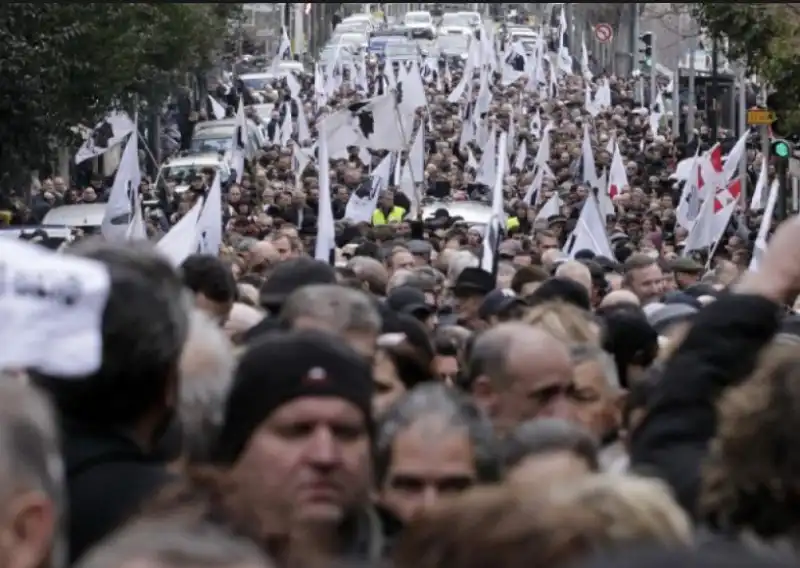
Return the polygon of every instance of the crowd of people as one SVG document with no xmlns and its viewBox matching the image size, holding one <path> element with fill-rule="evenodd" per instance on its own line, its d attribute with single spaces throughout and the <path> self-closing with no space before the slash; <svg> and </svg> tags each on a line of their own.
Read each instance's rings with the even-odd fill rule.
<svg viewBox="0 0 800 568">
<path fill-rule="evenodd" d="M 711 146 L 706 126 L 685 138 L 640 112 L 632 80 L 607 76 L 612 103 L 593 116 L 585 108 L 584 77 L 564 73 L 550 92 L 527 88 L 526 79 L 494 82 L 486 121 L 503 130 L 515 125 L 514 149 L 527 148 L 502 179 L 506 217 L 491 271 L 484 264 L 486 230 L 440 208 L 426 219 L 392 178 L 369 222 L 348 219 L 348 200 L 364 188 L 386 153 L 354 147 L 330 161 L 329 182 L 337 245 L 331 262 L 313 259 L 320 209 L 320 169 L 312 154 L 298 172 L 295 141 L 263 148 L 237 182 L 224 184 L 224 241 L 219 254 L 191 254 L 177 269 L 147 243 L 114 244 L 87 238 L 71 244 L 60 256 L 102 264 L 110 282 L 101 317 L 96 370 L 67 375 L 53 366 L 9 367 L 0 386 L 1 479 L 6 483 L 0 519 L 0 561 L 15 567 L 222 566 L 456 568 L 702 566 L 793 566 L 797 562 L 800 465 L 793 455 L 794 422 L 800 414 L 800 324 L 793 305 L 800 288 L 800 218 L 779 225 L 755 271 L 748 268 L 761 212 L 742 206 L 714 249 L 682 254 L 687 231 L 675 218 L 682 184 L 674 176 L 679 161 Z M 447 102 L 461 70 L 442 63 L 426 83 L 427 108 L 418 110 L 417 124 L 427 120 L 421 200 L 491 202 L 492 190 L 477 182 L 476 164 L 486 146 L 459 143 L 468 101 Z M 581 132 L 591 123 L 598 175 L 612 164 L 607 142 L 616 140 L 630 184 L 618 191 L 605 227 L 612 254 L 566 246 L 584 204 L 598 193 L 581 175 Z M 199 172 L 181 194 L 169 178 L 162 189 L 143 181 L 141 189 L 153 202 L 145 220 L 155 241 L 210 190 L 213 172 Z M 36 219 L 56 203 L 104 200 L 102 179 L 79 191 L 59 178 L 43 180 L 29 212 Z M 318 118 L 363 97 L 343 74 L 344 84 L 322 105 L 312 77 L 299 78 L 305 115 Z M 278 105 L 266 127 L 270 139 L 296 108 L 286 82 L 278 81 L 262 95 Z M 543 139 L 549 141 L 549 171 L 534 200 L 525 199 L 535 175 L 534 158 Z M 752 190 L 762 156 L 749 149 L 745 193 Z M 555 194 L 562 200 L 558 210 L 543 217 L 540 209 Z M 551 125 L 548 139 L 531 122 L 534 116 Z M 369 62 L 370 87 L 379 64 Z M 72 350 L 94 349 L 72 340 Z"/>
</svg>

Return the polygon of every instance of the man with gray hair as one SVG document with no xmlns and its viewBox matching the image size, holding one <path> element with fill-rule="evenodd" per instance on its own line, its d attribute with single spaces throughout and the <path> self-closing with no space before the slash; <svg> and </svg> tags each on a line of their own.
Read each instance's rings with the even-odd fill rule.
<svg viewBox="0 0 800 568">
<path fill-rule="evenodd" d="M 336 285 L 312 285 L 300 288 L 287 299 L 280 313 L 280 319 L 282 327 L 293 330 L 302 329 L 316 329 L 332 333 L 343 338 L 357 351 L 370 358 L 374 354 L 376 342 L 381 330 L 382 320 L 375 302 L 363 291 Z"/>
<path fill-rule="evenodd" d="M 210 451 L 224 419 L 225 404 L 236 364 L 232 345 L 222 330 L 205 313 L 196 309 L 191 312 L 189 334 L 182 356 L 180 368 L 181 374 L 178 408 L 178 413 L 181 435 L 182 456 L 190 463 L 205 462 L 211 458 Z"/>
<path fill-rule="evenodd" d="M 36 389 L 17 380 L 3 376 L 0 382 L 0 450 L 2 457 L 0 468 L 0 478 L 4 487 L 2 524 L 0 530 L 4 534 L 13 535 L 0 543 L 0 565 L 22 568 L 62 568 L 67 566 L 66 518 L 67 500 L 59 438 L 52 407 Z"/>
<path fill-rule="evenodd" d="M 409 521 L 416 513 L 433 505 L 442 498 L 456 495 L 476 485 L 496 482 L 500 479 L 501 457 L 490 422 L 468 396 L 440 384 L 429 383 L 418 386 L 406 394 L 393 405 L 382 418 L 376 434 L 375 468 L 380 503 L 404 521 Z"/>
<path fill-rule="evenodd" d="M 617 368 L 613 358 L 600 347 L 590 344 L 577 344 L 570 347 L 570 353 L 574 371 L 574 394 L 576 409 L 575 421 L 592 433 L 601 445 L 600 461 L 603 468 L 624 469 L 627 461 L 626 451 L 619 437 L 619 432 L 622 422 L 622 410 L 624 391 L 620 384 Z"/>
<path fill-rule="evenodd" d="M 122 528 L 93 549 L 76 564 L 76 568 L 124 568 L 130 566 L 146 566 L 150 568 L 188 568 L 194 566 L 202 566 L 206 568 L 271 568 L 273 564 L 254 543 L 244 538 L 236 536 L 224 529 L 211 523 L 178 516 L 166 518 L 142 518 Z"/>
</svg>

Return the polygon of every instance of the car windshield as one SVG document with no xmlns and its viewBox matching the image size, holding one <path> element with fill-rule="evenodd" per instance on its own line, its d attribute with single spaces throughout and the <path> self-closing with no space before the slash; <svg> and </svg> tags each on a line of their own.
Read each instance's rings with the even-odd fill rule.
<svg viewBox="0 0 800 568">
<path fill-rule="evenodd" d="M 449 26 L 456 27 L 467 26 L 471 24 L 470 18 L 466 14 L 452 13 L 447 13 L 443 15 L 442 22 L 442 26 Z"/>
<path fill-rule="evenodd" d="M 417 56 L 417 48 L 415 44 L 407 42 L 399 43 L 401 42 L 392 42 L 386 44 L 383 51 L 384 55 L 391 58 L 412 57 Z"/>
<path fill-rule="evenodd" d="M 201 153 L 226 151 L 230 149 L 232 145 L 232 140 L 233 132 L 231 131 L 228 135 L 224 135 L 220 132 L 206 135 L 204 134 L 199 137 L 192 139 L 190 147 L 190 151 L 196 153 Z"/>
<path fill-rule="evenodd" d="M 440 36 L 437 40 L 436 45 L 439 51 L 448 53 L 459 52 L 466 52 L 469 48 L 470 37 L 462 34 L 455 34 L 453 35 Z"/>
<path fill-rule="evenodd" d="M 275 77 L 270 75 L 266 76 L 251 77 L 242 76 L 242 81 L 244 85 L 248 88 L 252 90 L 264 90 L 274 81 Z"/>
<path fill-rule="evenodd" d="M 344 46 L 359 46 L 363 44 L 366 39 L 364 35 L 360 34 L 347 33 L 340 36 L 338 42 L 339 43 Z"/>
<path fill-rule="evenodd" d="M 406 23 L 431 23 L 431 15 L 424 13 L 407 13 L 405 19 Z"/>
<path fill-rule="evenodd" d="M 218 168 L 218 165 L 204 164 L 179 164 L 177 165 L 165 165 L 161 170 L 161 178 L 165 180 L 173 180 L 179 182 L 189 179 L 190 176 L 201 173 L 203 169 L 211 167 Z"/>
</svg>

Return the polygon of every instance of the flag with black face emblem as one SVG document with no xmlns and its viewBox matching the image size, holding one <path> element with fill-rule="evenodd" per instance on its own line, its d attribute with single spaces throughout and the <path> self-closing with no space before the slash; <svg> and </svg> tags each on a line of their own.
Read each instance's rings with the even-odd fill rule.
<svg viewBox="0 0 800 568">
<path fill-rule="evenodd" d="M 88 133 L 84 142 L 76 154 L 75 159 L 76 164 L 101 155 L 108 151 L 111 148 L 122 142 L 125 137 L 134 132 L 135 126 L 133 122 L 125 112 L 113 112 L 108 115 L 102 120 Z"/>
<path fill-rule="evenodd" d="M 406 146 L 401 126 L 398 120 L 396 90 L 390 93 L 370 98 L 364 101 L 353 103 L 327 117 L 324 122 L 324 128 L 328 143 L 330 154 L 334 155 L 347 150 L 347 146 L 358 146 L 364 148 L 390 150 L 403 150 Z"/>
</svg>

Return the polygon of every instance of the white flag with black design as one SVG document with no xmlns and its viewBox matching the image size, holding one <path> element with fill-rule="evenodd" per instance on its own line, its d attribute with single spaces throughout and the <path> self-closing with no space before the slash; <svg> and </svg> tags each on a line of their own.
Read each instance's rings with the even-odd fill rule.
<svg viewBox="0 0 800 568">
<path fill-rule="evenodd" d="M 101 232 L 104 238 L 111 242 L 120 242 L 125 240 L 133 209 L 134 195 L 138 191 L 141 180 L 141 174 L 138 155 L 138 137 L 134 134 L 129 138 L 122 155 L 107 202 L 101 226 Z"/>
<path fill-rule="evenodd" d="M 335 156 L 347 151 L 347 146 L 358 146 L 378 150 L 402 151 L 405 147 L 403 132 L 398 120 L 397 101 L 394 92 L 360 102 L 352 103 L 343 109 L 332 114 L 324 122 L 324 132 L 327 142 L 329 155 Z"/>
<path fill-rule="evenodd" d="M 278 48 L 276 55 L 271 64 L 272 72 L 278 72 L 280 61 L 292 59 L 292 52 L 291 45 L 286 28 L 282 27 L 281 41 Z"/>
<path fill-rule="evenodd" d="M 371 222 L 372 216 L 376 208 L 380 193 L 387 188 L 395 156 L 391 153 L 386 155 L 370 176 L 350 197 L 346 206 L 344 218 L 356 223 L 365 222 Z"/>
<path fill-rule="evenodd" d="M 497 146 L 497 168 L 492 197 L 492 215 L 486 227 L 486 233 L 483 240 L 483 246 L 480 264 L 480 268 L 495 275 L 496 258 L 504 222 L 504 206 L 503 185 L 505 161 L 500 154 L 505 152 L 506 144 L 506 133 L 501 131 Z"/>
<path fill-rule="evenodd" d="M 317 235 L 314 259 L 333 264 L 336 246 L 335 241 L 335 231 L 331 199 L 329 166 L 329 153 L 325 136 L 319 138 L 318 153 L 319 182 L 319 204 L 317 222 Z"/>
<path fill-rule="evenodd" d="M 135 124 L 125 112 L 116 111 L 109 114 L 101 121 L 95 127 L 89 134 L 75 156 L 75 163 L 79 164 L 89 159 L 102 155 L 110 149 L 123 141 L 125 137 L 135 131 Z"/>
</svg>

